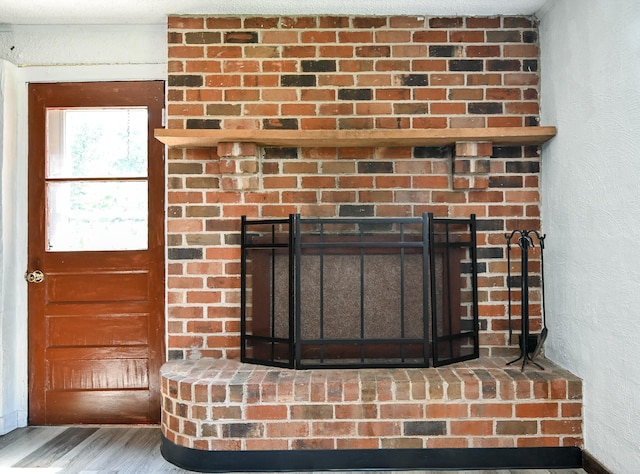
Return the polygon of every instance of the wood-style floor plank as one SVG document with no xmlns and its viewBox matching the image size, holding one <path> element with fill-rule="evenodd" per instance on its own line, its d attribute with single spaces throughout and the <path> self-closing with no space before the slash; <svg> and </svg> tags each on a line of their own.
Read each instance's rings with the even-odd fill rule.
<svg viewBox="0 0 640 474">
<path fill-rule="evenodd" d="M 5 435 L 0 437 L 0 467 L 7 467 L 12 466 L 30 453 L 37 449 L 65 431 L 68 427 L 49 427 L 45 429 L 37 427 L 28 427 L 15 430 Z"/>
<path fill-rule="evenodd" d="M 0 472 L 10 474 L 183 474 L 192 472 L 177 467 L 163 459 L 160 453 L 160 431 L 158 427 L 102 426 L 104 427 L 32 427 L 22 428 L 0 437 Z M 587 474 L 583 469 L 567 469 L 563 470 L 543 470 L 455 471 L 459 474 Z M 452 471 L 404 471 L 400 474 L 451 474 Z M 358 474 L 378 472 L 377 471 L 358 471 Z M 332 471 L 332 474 L 340 474 L 340 471 Z M 341 471 L 345 474 L 353 472 Z"/>
<path fill-rule="evenodd" d="M 90 428 L 72 427 L 65 430 L 46 443 L 30 453 L 22 459 L 16 463 L 11 467 L 28 468 L 57 467 L 52 465 L 59 459 L 69 452 L 76 448 L 81 442 L 98 430 L 98 428 Z"/>
</svg>

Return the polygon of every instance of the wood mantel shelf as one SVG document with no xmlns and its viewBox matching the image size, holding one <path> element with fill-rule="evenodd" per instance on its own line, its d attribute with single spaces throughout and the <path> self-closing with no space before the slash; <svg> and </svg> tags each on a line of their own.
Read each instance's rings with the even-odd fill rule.
<svg viewBox="0 0 640 474">
<path fill-rule="evenodd" d="M 184 129 L 155 129 L 155 137 L 169 147 L 215 147 L 220 143 L 254 143 L 260 146 L 293 147 L 367 147 L 441 146 L 452 145 L 458 142 L 491 142 L 497 145 L 538 145 L 546 142 L 555 136 L 556 128 L 552 126 L 528 127 L 459 128 L 433 129 L 419 129 L 389 130 L 385 129 L 363 130 L 241 130 Z"/>
</svg>

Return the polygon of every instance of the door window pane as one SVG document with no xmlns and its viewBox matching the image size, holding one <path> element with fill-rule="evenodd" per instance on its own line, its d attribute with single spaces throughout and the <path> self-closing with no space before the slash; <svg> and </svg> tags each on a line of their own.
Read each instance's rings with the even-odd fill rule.
<svg viewBox="0 0 640 474">
<path fill-rule="evenodd" d="M 47 111 L 48 149 L 46 178 L 62 178 L 147 177 L 147 110 L 143 108 L 99 108 L 97 109 L 51 109 Z"/>
<path fill-rule="evenodd" d="M 147 211 L 147 181 L 67 181 L 47 183 L 46 191 L 47 199 L 47 251 L 133 250 L 146 249 L 148 240 Z"/>
</svg>

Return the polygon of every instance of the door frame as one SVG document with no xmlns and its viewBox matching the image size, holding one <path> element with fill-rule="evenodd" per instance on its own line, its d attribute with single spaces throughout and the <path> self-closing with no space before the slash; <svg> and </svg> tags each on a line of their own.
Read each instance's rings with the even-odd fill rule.
<svg viewBox="0 0 640 474">
<path fill-rule="evenodd" d="M 13 214 L 5 217 L 14 225 L 8 229 L 3 229 L 3 241 L 10 243 L 4 250 L 11 253 L 11 261 L 7 262 L 5 276 L 0 283 L 3 294 L 12 296 L 4 308 L 9 308 L 11 320 L 7 322 L 3 314 L 3 325 L 12 332 L 5 345 L 6 361 L 12 369 L 11 373 L 2 373 L 2 397 L 15 402 L 5 407 L 5 412 L 0 414 L 0 434 L 4 434 L 16 428 L 28 425 L 28 348 L 24 342 L 28 340 L 27 284 L 23 277 L 27 264 L 27 238 L 28 220 L 27 216 L 28 138 L 28 84 L 43 82 L 97 82 L 110 81 L 159 80 L 166 81 L 167 67 L 165 63 L 144 64 L 53 66 L 40 66 L 21 68 L 7 64 L 7 86 L 5 102 L 11 104 L 3 117 L 6 121 L 5 130 L 15 138 L 13 142 L 5 141 L 3 177 L 10 185 L 5 190 L 6 205 Z M 166 352 L 166 324 L 165 320 L 165 348 Z"/>
</svg>

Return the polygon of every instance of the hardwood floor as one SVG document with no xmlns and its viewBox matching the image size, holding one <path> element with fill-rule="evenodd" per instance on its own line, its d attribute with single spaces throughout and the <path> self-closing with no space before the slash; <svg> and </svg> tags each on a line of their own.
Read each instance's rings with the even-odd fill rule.
<svg viewBox="0 0 640 474">
<path fill-rule="evenodd" d="M 187 473 L 192 471 L 183 470 L 164 460 L 159 452 L 160 440 L 160 430 L 156 427 L 111 427 L 97 426 L 63 427 L 33 427 L 21 428 L 0 437 L 0 473 L 31 474 L 102 474 Z M 582 468 L 561 470 L 468 471 L 458 471 L 470 474 L 587 474 Z M 407 471 L 434 474 L 438 471 Z"/>
</svg>

